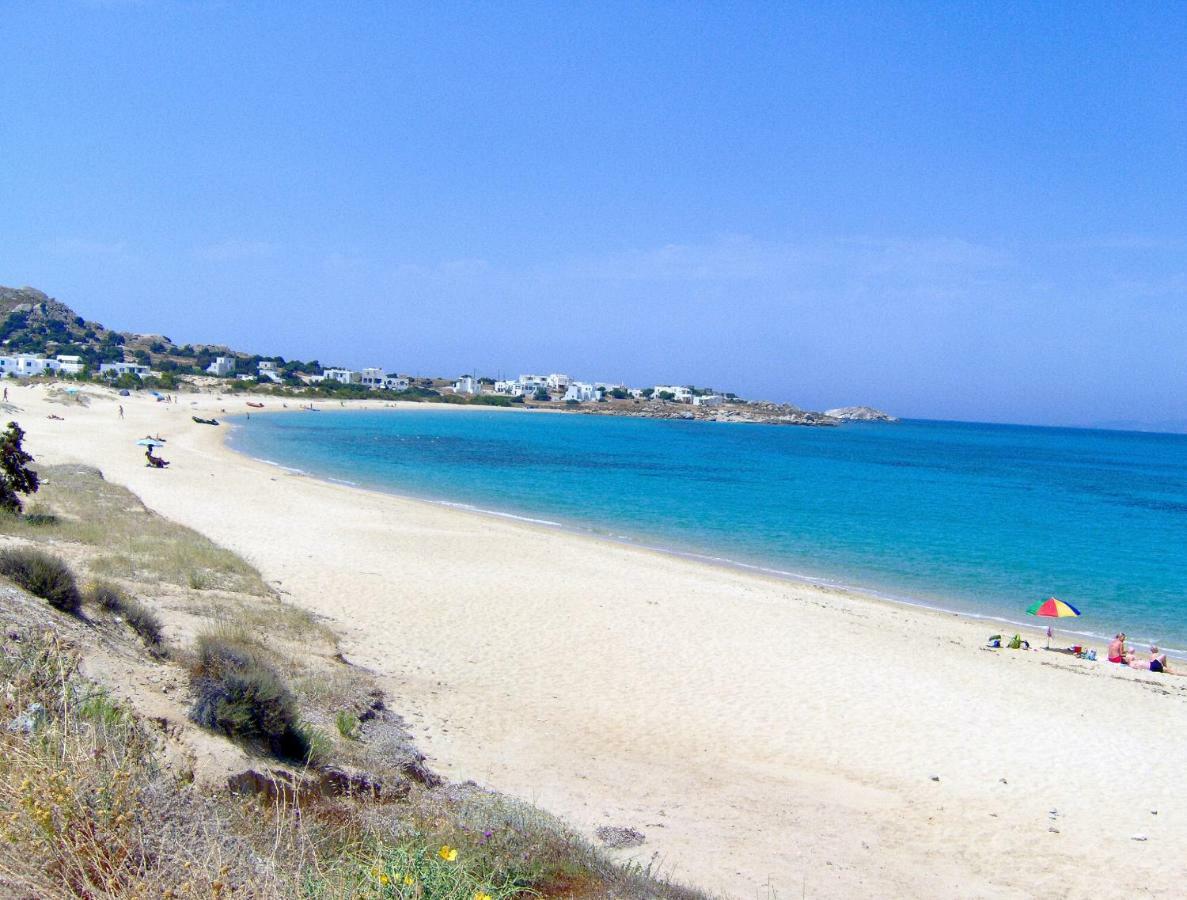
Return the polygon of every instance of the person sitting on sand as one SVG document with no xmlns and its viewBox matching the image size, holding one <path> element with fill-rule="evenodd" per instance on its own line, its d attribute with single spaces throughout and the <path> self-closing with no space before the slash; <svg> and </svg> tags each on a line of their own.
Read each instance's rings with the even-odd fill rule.
<svg viewBox="0 0 1187 900">
<path fill-rule="evenodd" d="M 159 457 L 153 455 L 151 447 L 147 448 L 145 453 L 148 466 L 156 468 L 164 468 L 168 466 L 169 462 Z"/>
<path fill-rule="evenodd" d="M 1131 663 L 1134 657 L 1132 652 L 1125 647 L 1126 633 L 1118 633 L 1108 647 L 1108 661 L 1112 663 L 1125 664 Z"/>
</svg>

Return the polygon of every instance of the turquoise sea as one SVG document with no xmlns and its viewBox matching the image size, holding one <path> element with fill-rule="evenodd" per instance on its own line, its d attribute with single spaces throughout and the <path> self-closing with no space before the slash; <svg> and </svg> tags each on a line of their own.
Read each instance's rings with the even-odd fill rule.
<svg viewBox="0 0 1187 900">
<path fill-rule="evenodd" d="M 1055 622 L 1058 631 L 1110 635 L 1121 628 L 1138 640 L 1156 639 L 1172 649 L 1187 647 L 1187 436 L 942 422 L 854 423 L 838 428 L 806 428 L 504 412 L 497 410 L 441 410 L 428 407 L 411 411 L 338 411 L 281 413 L 236 419 L 230 446 L 257 458 L 359 486 L 532 519 L 645 545 L 857 588 L 902 600 L 1021 622 L 1028 604 L 1053 594 L 1082 609 L 1082 618 Z"/>
</svg>

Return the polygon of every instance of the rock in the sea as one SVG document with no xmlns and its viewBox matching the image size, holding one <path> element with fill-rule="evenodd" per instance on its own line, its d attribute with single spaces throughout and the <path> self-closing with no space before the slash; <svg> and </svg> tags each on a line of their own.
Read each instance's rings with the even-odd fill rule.
<svg viewBox="0 0 1187 900">
<path fill-rule="evenodd" d="M 634 828 L 626 827 L 602 826 L 596 829 L 595 834 L 601 842 L 611 849 L 625 849 L 639 846 L 645 842 L 645 836 Z"/>
<path fill-rule="evenodd" d="M 898 418 L 882 411 L 866 406 L 853 406 L 831 409 L 826 411 L 824 415 L 845 421 L 865 421 L 898 422 Z"/>
</svg>

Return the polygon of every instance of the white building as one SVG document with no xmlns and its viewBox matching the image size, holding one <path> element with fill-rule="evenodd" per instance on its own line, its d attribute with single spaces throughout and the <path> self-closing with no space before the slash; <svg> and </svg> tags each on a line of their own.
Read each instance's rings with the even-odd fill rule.
<svg viewBox="0 0 1187 900">
<path fill-rule="evenodd" d="M 471 375 L 463 375 L 454 383 L 453 388 L 455 393 L 463 395 L 476 395 L 480 393 L 481 389 L 477 378 Z"/>
<path fill-rule="evenodd" d="M 692 393 L 687 387 L 670 385 L 656 385 L 654 388 L 653 399 L 662 399 L 659 394 L 664 393 L 671 394 L 675 402 L 690 403 L 692 400 Z"/>
<path fill-rule="evenodd" d="M 114 363 L 101 363 L 98 373 L 102 376 L 117 377 L 126 374 L 131 374 L 141 379 L 149 373 L 149 367 L 144 365 L 126 362 L 118 362 Z"/>
<path fill-rule="evenodd" d="M 387 380 L 387 375 L 384 369 L 376 367 L 371 367 L 361 370 L 359 383 L 366 387 L 375 390 L 381 389 L 385 387 Z"/>
<path fill-rule="evenodd" d="M 0 356 L 0 377 L 6 376 L 23 378 L 37 376 L 58 371 L 59 365 L 58 361 L 31 354 L 21 354 L 13 356 Z"/>
<path fill-rule="evenodd" d="M 360 373 L 356 371 L 340 368 L 329 368 L 322 371 L 322 380 L 327 381 L 335 381 L 344 384 L 355 384 L 360 383 Z"/>
<path fill-rule="evenodd" d="M 548 390 L 548 377 L 543 375 L 527 374 L 521 374 L 519 377 L 519 382 L 523 388 L 525 394 L 533 393 L 538 389 L 542 388 Z"/>
<path fill-rule="evenodd" d="M 715 394 L 705 394 L 707 395 L 693 396 L 692 401 L 694 406 L 716 407 L 721 405 L 725 402 L 725 398 L 721 395 Z"/>
<path fill-rule="evenodd" d="M 519 381 L 511 380 L 499 380 L 494 383 L 493 387 L 494 393 L 509 396 L 523 396 L 523 391 L 522 386 Z"/>
<path fill-rule="evenodd" d="M 282 382 L 283 378 L 275 362 L 271 361 L 261 361 L 258 365 L 257 373 L 260 378 L 264 378 L 276 383 Z"/>
<path fill-rule="evenodd" d="M 60 371 L 65 374 L 79 374 L 84 370 L 85 364 L 81 356 L 74 355 L 59 355 L 56 359 Z"/>
<path fill-rule="evenodd" d="M 570 383 L 563 399 L 567 401 L 585 402 L 598 400 L 602 394 L 601 389 L 594 384 L 574 381 Z"/>
<path fill-rule="evenodd" d="M 628 389 L 628 395 L 635 399 L 642 399 L 644 395 L 643 393 L 643 389 L 637 388 Z"/>
<path fill-rule="evenodd" d="M 385 380 L 383 386 L 386 390 L 399 391 L 406 391 L 410 389 L 411 383 L 409 378 L 405 377 L 389 375 Z"/>
<path fill-rule="evenodd" d="M 570 384 L 572 379 L 567 374 L 557 373 L 552 373 L 547 376 L 545 384 L 548 390 L 552 391 L 561 392 L 566 391 Z"/>
<path fill-rule="evenodd" d="M 206 368 L 206 372 L 217 377 L 227 377 L 234 373 L 235 369 L 235 358 L 219 356 Z"/>
</svg>

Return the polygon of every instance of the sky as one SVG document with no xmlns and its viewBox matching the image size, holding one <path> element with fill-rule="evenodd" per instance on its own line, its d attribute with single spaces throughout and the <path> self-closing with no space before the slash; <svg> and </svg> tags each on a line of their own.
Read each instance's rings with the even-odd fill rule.
<svg viewBox="0 0 1187 900">
<path fill-rule="evenodd" d="M 261 353 L 421 375 L 568 373 L 588 380 L 694 384 L 813 408 L 866 403 L 909 417 L 1069 425 L 1132 423 L 1187 430 L 1187 12 L 1180 3 L 456 3 L 16 2 L 0 2 L 0 284 L 38 287 L 106 326 Z"/>
</svg>

